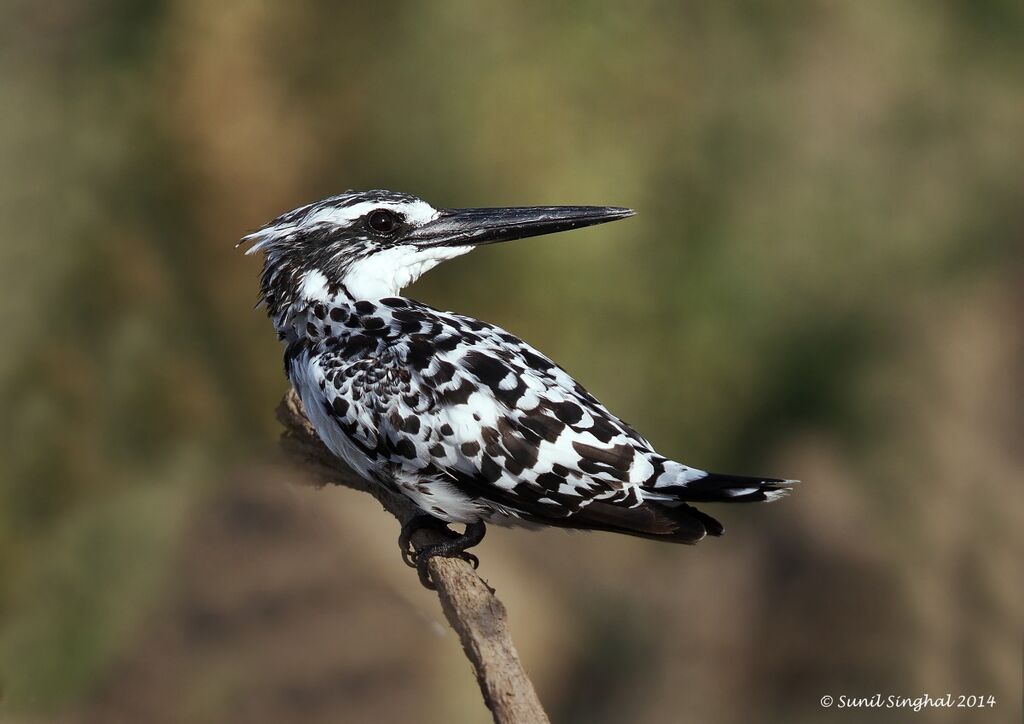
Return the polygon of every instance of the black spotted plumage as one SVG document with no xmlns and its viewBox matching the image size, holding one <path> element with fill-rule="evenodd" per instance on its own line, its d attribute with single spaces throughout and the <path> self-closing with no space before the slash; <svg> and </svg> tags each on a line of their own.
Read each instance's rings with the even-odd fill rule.
<svg viewBox="0 0 1024 724">
<path fill-rule="evenodd" d="M 286 370 L 324 444 L 364 477 L 404 493 L 426 512 L 447 522 L 523 522 L 612 531 L 687 544 L 722 531 L 720 523 L 687 503 L 763 501 L 782 495 L 791 481 L 710 474 L 663 457 L 637 432 L 606 409 L 562 368 L 508 331 L 475 319 L 435 309 L 399 295 L 401 288 L 438 263 L 464 253 L 479 244 L 568 229 L 626 217 L 632 212 L 609 207 L 533 207 L 521 209 L 437 210 L 415 197 L 383 191 L 345 193 L 282 215 L 246 239 L 265 254 L 261 296 L 284 344 Z M 388 224 L 366 222 L 370 213 L 388 214 Z"/>
<path fill-rule="evenodd" d="M 321 405 L 336 424 L 373 451 L 371 474 L 395 483 L 425 509 L 440 509 L 453 521 L 520 519 L 572 527 L 592 527 L 672 537 L 661 530 L 672 529 L 687 543 L 702 535 L 690 509 L 676 504 L 684 500 L 721 500 L 739 479 L 710 475 L 663 458 L 633 429 L 615 417 L 560 368 L 529 345 L 496 327 L 475 322 L 475 341 L 456 345 L 438 344 L 438 340 L 459 339 L 468 319 L 409 300 L 397 317 L 392 306 L 337 297 L 329 304 L 345 307 L 344 313 L 381 330 L 371 341 L 330 345 L 317 335 L 288 358 L 288 370 L 315 422 Z M 758 478 L 753 490 L 737 499 L 757 499 L 778 488 L 773 482 Z M 428 469 L 440 472 L 449 484 L 436 490 L 419 485 Z M 649 514 L 624 513 L 619 528 L 614 525 L 615 509 L 653 505 Z M 441 328 L 438 336 L 406 331 L 414 322 L 418 329 Z M 335 450 L 345 447 L 328 428 L 325 440 Z M 695 516 L 708 533 L 719 529 L 705 516 Z M 631 529 L 641 521 L 651 530 Z M 587 512 L 595 501 L 604 505 Z"/>
</svg>

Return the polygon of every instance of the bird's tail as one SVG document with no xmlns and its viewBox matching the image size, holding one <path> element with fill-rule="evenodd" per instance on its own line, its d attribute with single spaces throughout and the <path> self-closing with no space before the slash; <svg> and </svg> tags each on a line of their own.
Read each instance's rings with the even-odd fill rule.
<svg viewBox="0 0 1024 724">
<path fill-rule="evenodd" d="M 689 502 L 770 502 L 787 495 L 798 481 L 751 476 L 730 475 L 710 472 L 705 473 L 687 468 L 688 473 L 677 482 L 657 483 L 650 491 L 659 495 L 668 495 L 674 500 Z"/>
<path fill-rule="evenodd" d="M 694 507 L 689 503 L 750 502 L 766 502 L 776 500 L 790 492 L 792 485 L 799 481 L 753 476 L 744 476 L 705 472 L 670 461 L 664 461 L 664 471 L 653 486 L 645 489 L 645 504 L 643 508 L 657 521 L 658 525 L 620 526 L 619 532 L 680 543 L 695 543 L 707 535 L 720 536 L 724 527 L 713 517 Z"/>
<path fill-rule="evenodd" d="M 537 520 L 546 524 L 589 530 L 601 530 L 675 543 L 693 544 L 707 536 L 720 536 L 724 530 L 722 524 L 710 515 L 694 507 L 689 503 L 752 502 L 773 501 L 789 493 L 796 480 L 710 473 L 659 457 L 654 462 L 658 474 L 654 480 L 641 488 L 642 503 L 624 506 L 621 502 L 594 500 L 563 519 L 545 517 Z"/>
<path fill-rule="evenodd" d="M 724 530 L 722 524 L 713 517 L 689 504 L 712 502 L 754 502 L 775 500 L 791 491 L 789 487 L 797 481 L 758 477 L 726 475 L 701 471 L 665 461 L 665 472 L 654 486 L 644 488 L 644 501 L 641 505 L 627 507 L 606 502 L 594 501 L 561 523 L 546 523 L 586 529 L 611 531 L 624 534 L 675 543 L 693 544 L 707 536 L 720 536 Z"/>
</svg>

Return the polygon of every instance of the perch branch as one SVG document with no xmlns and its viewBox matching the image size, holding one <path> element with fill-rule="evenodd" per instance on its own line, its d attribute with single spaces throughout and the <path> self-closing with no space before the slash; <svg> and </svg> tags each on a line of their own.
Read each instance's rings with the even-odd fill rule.
<svg viewBox="0 0 1024 724">
<path fill-rule="evenodd" d="M 466 655 L 473 667 L 483 698 L 497 724 L 545 723 L 549 721 L 530 681 L 523 668 L 509 632 L 505 607 L 467 561 L 453 558 L 432 558 L 429 563 L 429 571 L 448 622 L 458 635 Z M 277 415 L 284 428 L 281 445 L 290 457 L 303 463 L 320 484 L 337 484 L 370 494 L 403 525 L 419 510 L 405 497 L 391 494 L 380 486 L 370 484 L 355 474 L 328 451 L 305 416 L 301 403 L 294 391 L 289 391 L 278 407 Z M 416 533 L 412 542 L 418 547 L 442 541 L 441 533 L 424 528 Z"/>
</svg>

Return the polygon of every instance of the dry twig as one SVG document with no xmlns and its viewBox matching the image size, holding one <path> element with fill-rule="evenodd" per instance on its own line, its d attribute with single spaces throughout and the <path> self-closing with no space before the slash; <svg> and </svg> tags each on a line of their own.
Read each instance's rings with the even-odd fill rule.
<svg viewBox="0 0 1024 724">
<path fill-rule="evenodd" d="M 473 666 L 484 700 L 497 724 L 549 722 L 530 681 L 523 668 L 508 629 L 506 609 L 467 561 L 451 558 L 432 558 L 429 563 L 429 570 L 446 617 L 459 637 L 467 657 Z M 401 524 L 417 514 L 417 508 L 409 501 L 361 479 L 328 451 L 305 416 L 301 403 L 294 391 L 289 391 L 278 407 L 278 418 L 283 425 L 282 446 L 289 455 L 305 464 L 320 483 L 341 485 L 373 495 Z M 430 530 L 419 530 L 413 539 L 414 546 L 420 547 L 442 541 L 441 533 Z"/>
</svg>

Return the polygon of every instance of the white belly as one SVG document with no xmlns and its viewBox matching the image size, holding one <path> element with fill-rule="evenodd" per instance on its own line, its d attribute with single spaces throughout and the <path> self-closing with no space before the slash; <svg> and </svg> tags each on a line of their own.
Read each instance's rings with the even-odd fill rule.
<svg viewBox="0 0 1024 724">
<path fill-rule="evenodd" d="M 307 416 L 328 449 L 348 465 L 361 477 L 368 480 L 374 480 L 371 461 L 344 433 L 326 409 L 326 402 L 319 386 L 320 374 L 318 369 L 309 363 L 308 353 L 305 353 L 293 363 L 291 370 L 291 381 L 303 404 Z"/>
</svg>

